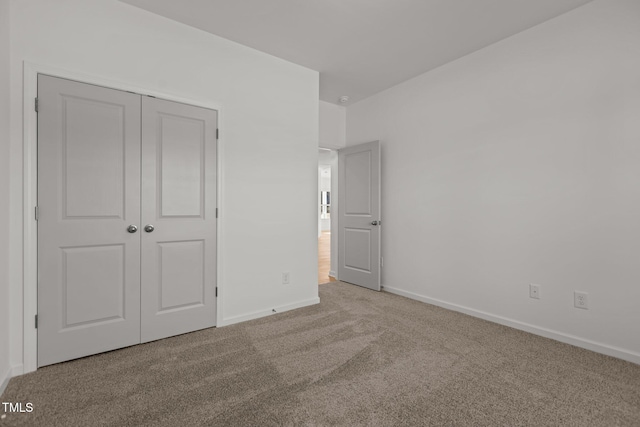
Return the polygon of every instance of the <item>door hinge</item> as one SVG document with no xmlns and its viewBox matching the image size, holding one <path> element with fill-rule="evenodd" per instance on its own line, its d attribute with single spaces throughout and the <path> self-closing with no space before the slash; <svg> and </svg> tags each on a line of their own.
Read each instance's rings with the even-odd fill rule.
<svg viewBox="0 0 640 427">
<path fill-rule="evenodd" d="M 34 211 L 34 216 L 36 221 L 40 220 L 39 219 L 39 207 L 37 206 L 35 206 Z"/>
<path fill-rule="evenodd" d="M 35 99 L 35 111 L 38 112 L 39 110 L 39 101 L 37 97 Z"/>
<path fill-rule="evenodd" d="M 216 287 L 215 290 L 215 295 L 217 298 L 218 294 L 218 287 Z"/>
<path fill-rule="evenodd" d="M 38 326 L 38 316 L 36 313 L 35 318 L 35 327 L 37 330 Z"/>
<path fill-rule="evenodd" d="M 220 139 L 219 138 L 219 130 L 217 127 L 216 132 L 216 140 Z"/>
<path fill-rule="evenodd" d="M 215 215 L 216 218 L 218 218 L 218 208 L 216 208 Z"/>
</svg>

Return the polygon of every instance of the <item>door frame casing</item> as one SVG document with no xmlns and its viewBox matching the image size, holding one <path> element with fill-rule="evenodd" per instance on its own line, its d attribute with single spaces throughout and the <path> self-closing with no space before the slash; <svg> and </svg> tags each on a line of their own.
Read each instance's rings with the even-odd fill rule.
<svg viewBox="0 0 640 427">
<path fill-rule="evenodd" d="M 37 225 L 34 210 L 37 205 L 38 172 L 37 167 L 37 117 L 34 101 L 37 96 L 37 81 L 38 73 L 124 91 L 128 91 L 204 108 L 216 110 L 218 114 L 218 128 L 223 135 L 223 121 L 221 105 L 205 100 L 181 97 L 140 86 L 114 80 L 100 76 L 76 72 L 56 67 L 24 61 L 23 66 L 23 205 L 22 302 L 23 314 L 22 337 L 22 373 L 28 373 L 37 370 L 37 332 L 34 321 L 37 310 L 38 285 L 37 280 Z M 220 213 L 217 222 L 216 286 L 218 290 L 216 301 L 216 326 L 223 323 L 222 301 L 224 294 L 221 280 L 223 267 L 222 258 L 223 225 L 224 217 L 221 202 L 223 198 L 223 170 L 224 146 L 217 139 L 217 198 L 216 202 Z"/>
</svg>

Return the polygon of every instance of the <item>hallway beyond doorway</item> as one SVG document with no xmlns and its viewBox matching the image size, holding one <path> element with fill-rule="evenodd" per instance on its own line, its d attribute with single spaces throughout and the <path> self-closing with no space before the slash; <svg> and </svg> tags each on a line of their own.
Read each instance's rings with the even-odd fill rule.
<svg viewBox="0 0 640 427">
<path fill-rule="evenodd" d="M 334 277 L 329 276 L 330 266 L 331 231 L 323 231 L 318 239 L 318 283 L 320 284 L 337 281 Z"/>
</svg>

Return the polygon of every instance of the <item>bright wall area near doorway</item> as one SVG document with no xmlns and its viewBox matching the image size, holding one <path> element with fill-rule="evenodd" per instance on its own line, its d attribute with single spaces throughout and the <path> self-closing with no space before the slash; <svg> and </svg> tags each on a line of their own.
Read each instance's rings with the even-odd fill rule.
<svg viewBox="0 0 640 427">
<path fill-rule="evenodd" d="M 342 106 L 323 101 L 319 101 L 319 147 L 327 149 L 337 149 L 345 147 L 346 143 L 346 108 Z"/>
<path fill-rule="evenodd" d="M 336 214 L 339 208 L 338 201 L 338 154 L 337 150 L 319 149 L 318 172 L 318 236 L 321 236 L 322 231 L 337 232 L 338 228 L 337 224 L 338 218 Z M 337 277 L 338 247 L 337 242 L 337 235 L 332 235 L 330 241 L 330 267 L 329 275 L 335 278 Z M 329 191 L 330 206 L 328 218 L 322 218 L 321 207 L 322 195 L 322 191 Z"/>
<path fill-rule="evenodd" d="M 318 166 L 325 165 L 330 165 L 332 169 L 331 182 L 331 208 L 334 213 L 331 218 L 331 228 L 337 231 L 337 216 L 335 214 L 339 208 L 338 203 L 338 182 L 337 165 L 337 150 L 346 146 L 346 108 L 342 106 L 323 101 L 319 101 L 319 149 Z M 337 278 L 338 250 L 337 237 L 331 240 L 331 264 L 330 275 Z M 318 224 L 318 233 L 320 233 L 320 221 Z M 321 179 L 319 175 L 318 182 L 320 183 Z"/>
</svg>

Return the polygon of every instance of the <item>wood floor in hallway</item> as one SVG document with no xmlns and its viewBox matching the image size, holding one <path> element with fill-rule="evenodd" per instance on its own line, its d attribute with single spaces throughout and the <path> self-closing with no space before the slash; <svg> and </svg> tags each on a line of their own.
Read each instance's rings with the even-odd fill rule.
<svg viewBox="0 0 640 427">
<path fill-rule="evenodd" d="M 318 239 L 318 283 L 321 284 L 336 281 L 335 278 L 329 276 L 330 266 L 330 257 L 331 235 L 331 231 L 323 231 Z"/>
</svg>

